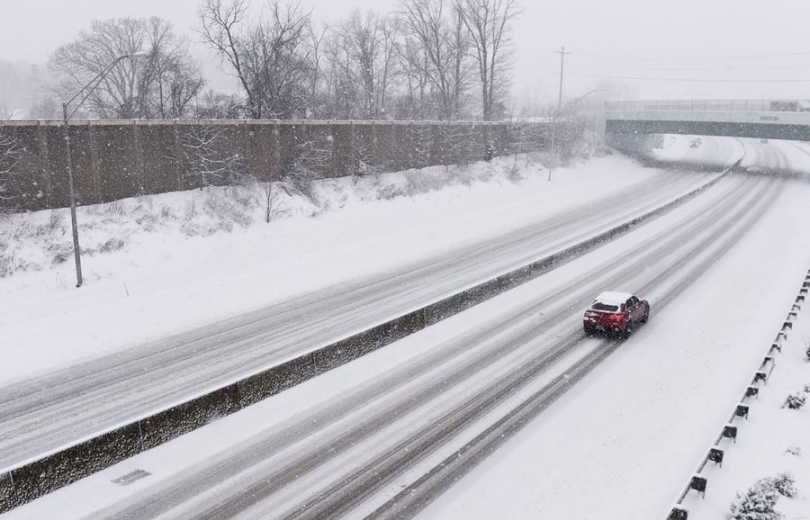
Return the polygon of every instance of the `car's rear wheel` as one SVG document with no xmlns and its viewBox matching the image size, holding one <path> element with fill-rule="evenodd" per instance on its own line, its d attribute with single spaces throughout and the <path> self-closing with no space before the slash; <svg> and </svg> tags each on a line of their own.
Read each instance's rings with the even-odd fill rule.
<svg viewBox="0 0 810 520">
<path fill-rule="evenodd" d="M 585 334 L 590 335 L 594 333 L 595 331 L 594 327 L 586 324 L 584 326 L 584 330 Z"/>
<path fill-rule="evenodd" d="M 647 323 L 649 318 L 649 307 L 647 307 L 644 314 L 643 319 L 642 317 L 641 323 Z"/>
</svg>

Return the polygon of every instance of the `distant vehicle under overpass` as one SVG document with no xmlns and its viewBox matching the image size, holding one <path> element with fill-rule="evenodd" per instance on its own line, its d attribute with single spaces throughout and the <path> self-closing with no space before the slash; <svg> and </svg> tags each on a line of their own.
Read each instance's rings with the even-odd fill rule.
<svg viewBox="0 0 810 520">
<path fill-rule="evenodd" d="M 605 132 L 618 137 L 622 134 L 678 134 L 795 140 L 810 141 L 810 101 L 760 100 L 724 100 L 704 101 L 694 100 L 690 101 L 660 101 L 614 102 L 606 103 L 605 122 Z"/>
</svg>

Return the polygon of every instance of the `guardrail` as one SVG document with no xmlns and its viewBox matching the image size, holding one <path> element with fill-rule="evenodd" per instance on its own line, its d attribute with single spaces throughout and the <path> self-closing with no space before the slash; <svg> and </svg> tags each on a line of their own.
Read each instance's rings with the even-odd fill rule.
<svg viewBox="0 0 810 520">
<path fill-rule="evenodd" d="M 261 370 L 166 409 L 160 410 L 115 429 L 100 432 L 92 438 L 78 442 L 0 473 L 0 513 L 10 510 L 112 465 L 205 425 L 216 419 L 228 415 L 425 328 L 548 272 L 631 231 L 635 226 L 658 217 L 693 198 L 719 182 L 741 162 L 737 162 L 715 178 L 657 208 L 529 264 L 380 324 L 360 333 L 303 354 L 285 363 Z"/>
<path fill-rule="evenodd" d="M 705 497 L 709 479 L 701 474 L 709 461 L 722 467 L 726 450 L 720 443 L 727 442 L 736 443 L 740 420 L 748 419 L 750 406 L 747 402 L 751 397 L 756 398 L 769 379 L 776 365 L 774 353 L 782 351 L 782 346 L 787 339 L 800 310 L 807 300 L 810 289 L 810 270 L 808 270 L 800 290 L 767 353 L 760 364 L 727 421 L 704 456 L 668 515 L 667 520 L 688 520 L 690 511 L 681 505 L 689 492 L 693 490 Z"/>
</svg>

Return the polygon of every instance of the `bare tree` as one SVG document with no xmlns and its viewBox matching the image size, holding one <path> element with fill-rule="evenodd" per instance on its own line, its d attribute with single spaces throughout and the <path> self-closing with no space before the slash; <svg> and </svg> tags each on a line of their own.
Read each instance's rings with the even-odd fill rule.
<svg viewBox="0 0 810 520">
<path fill-rule="evenodd" d="M 4 126 L 2 121 L 0 121 L 0 214 L 12 212 L 16 210 L 19 197 L 18 193 L 17 180 L 18 173 L 16 167 L 24 151 L 23 147 L 8 128 Z"/>
<path fill-rule="evenodd" d="M 354 79 L 359 86 L 362 98 L 358 116 L 368 119 L 376 119 L 386 112 L 387 96 L 389 89 L 389 83 L 394 71 L 395 63 L 394 51 L 398 28 L 398 24 L 394 19 L 381 17 L 370 11 L 364 15 L 356 9 L 339 28 L 337 34 L 341 47 L 345 53 L 345 75 Z"/>
<path fill-rule="evenodd" d="M 324 47 L 326 71 L 325 76 L 326 89 L 325 96 L 326 114 L 327 118 L 344 119 L 360 118 L 359 106 L 362 96 L 360 80 L 357 76 L 357 71 L 347 39 L 339 32 L 333 30 L 329 34 Z"/>
<path fill-rule="evenodd" d="M 307 37 L 310 24 L 310 13 L 302 11 L 299 4 L 282 4 L 280 0 L 272 0 L 261 17 L 255 21 L 248 20 L 248 5 L 246 0 L 205 0 L 199 12 L 200 31 L 205 41 L 238 78 L 246 99 L 246 109 L 252 118 L 277 118 L 282 119 L 305 115 L 312 68 L 311 63 L 312 50 Z"/>
<path fill-rule="evenodd" d="M 225 127 L 218 125 L 201 122 L 185 129 L 180 136 L 180 150 L 182 155 L 179 159 L 186 173 L 200 189 L 214 185 L 229 185 L 240 184 L 244 174 L 244 159 L 239 153 L 232 153 L 227 150 L 227 142 L 225 134 Z"/>
<path fill-rule="evenodd" d="M 288 163 L 283 166 L 282 179 L 285 186 L 294 191 L 300 193 L 308 198 L 313 199 L 313 182 L 322 177 L 331 159 L 333 151 L 333 140 L 318 140 L 306 136 L 296 147 Z"/>
<path fill-rule="evenodd" d="M 273 189 L 272 181 L 268 181 L 266 185 L 262 188 L 265 199 L 266 205 L 266 223 L 271 223 L 272 209 L 275 201 L 276 195 L 276 190 Z"/>
<path fill-rule="evenodd" d="M 352 183 L 356 184 L 358 180 L 367 177 L 379 177 L 380 174 L 390 171 L 390 168 L 374 154 L 371 143 L 361 139 L 353 148 L 352 162 L 353 166 L 351 173 L 352 177 Z"/>
<path fill-rule="evenodd" d="M 75 92 L 96 75 L 101 73 L 120 56 L 137 53 L 143 50 L 146 35 L 141 22 L 133 18 L 92 22 L 89 30 L 81 31 L 77 40 L 57 49 L 50 61 L 51 68 L 65 78 L 60 89 L 67 92 Z M 115 66 L 88 98 L 86 105 L 102 117 L 113 118 L 127 118 L 136 117 L 136 102 L 140 95 L 139 89 L 138 62 L 134 60 L 123 60 Z"/>
<path fill-rule="evenodd" d="M 433 102 L 431 80 L 428 73 L 430 65 L 429 58 L 423 46 L 419 41 L 411 37 L 406 37 L 397 45 L 397 51 L 400 56 L 400 67 L 398 75 L 404 85 L 404 92 L 400 98 L 397 114 L 399 118 L 424 120 L 435 116 L 433 108 Z"/>
<path fill-rule="evenodd" d="M 486 148 L 490 143 L 482 143 L 479 138 L 475 127 L 463 123 L 461 124 L 442 124 L 438 128 L 440 147 L 440 153 L 442 153 L 447 171 L 454 167 L 467 167 L 471 162 L 484 159 L 486 154 Z"/>
<path fill-rule="evenodd" d="M 460 113 L 462 97 L 468 88 L 471 69 L 469 60 L 470 40 L 463 16 L 460 3 L 452 3 L 448 0 L 407 0 L 402 4 L 401 13 L 405 32 L 412 38 L 400 50 L 400 54 L 408 64 L 409 69 L 416 73 L 417 78 L 421 75 L 427 78 L 440 97 L 443 117 L 448 120 L 457 119 Z"/>
<path fill-rule="evenodd" d="M 190 58 L 186 49 L 186 41 L 175 36 L 170 23 L 155 17 L 145 22 L 145 29 L 147 33 L 149 53 L 141 78 L 141 90 L 145 95 L 141 96 L 141 112 L 149 117 L 160 118 L 180 118 L 186 115 L 187 108 L 204 87 L 205 82 L 201 76 L 199 66 Z"/>
<path fill-rule="evenodd" d="M 475 52 L 478 68 L 482 97 L 482 111 L 484 120 L 491 120 L 498 103 L 498 97 L 505 85 L 505 70 L 509 63 L 507 50 L 510 42 L 511 21 L 521 13 L 516 0 L 454 0 L 463 21 L 468 30 Z"/>
<path fill-rule="evenodd" d="M 122 56 L 145 52 L 149 57 L 145 65 L 138 60 L 120 60 L 89 97 L 85 105 L 96 115 L 109 118 L 127 118 L 178 117 L 203 85 L 198 66 L 192 61 L 185 50 L 186 43 L 174 35 L 171 24 L 157 18 L 148 19 L 122 18 L 103 21 L 94 21 L 88 30 L 81 31 L 76 41 L 60 47 L 50 59 L 50 68 L 63 78 L 59 89 L 64 94 L 72 94 Z"/>
<path fill-rule="evenodd" d="M 423 168 L 430 165 L 431 151 L 433 143 L 432 127 L 422 124 L 411 125 L 411 132 L 414 149 L 414 157 L 412 166 L 415 168 Z"/>
<path fill-rule="evenodd" d="M 330 92 L 328 76 L 324 72 L 324 67 L 323 62 L 325 51 L 325 44 L 329 31 L 329 27 L 325 25 L 316 30 L 311 23 L 308 27 L 307 36 L 311 50 L 311 69 L 312 71 L 310 79 L 308 116 L 318 118 L 327 111 L 326 106 L 329 92 Z"/>
</svg>

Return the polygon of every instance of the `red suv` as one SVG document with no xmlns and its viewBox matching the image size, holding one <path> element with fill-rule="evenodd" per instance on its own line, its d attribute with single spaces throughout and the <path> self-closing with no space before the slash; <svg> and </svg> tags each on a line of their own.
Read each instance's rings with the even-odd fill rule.
<svg viewBox="0 0 810 520">
<path fill-rule="evenodd" d="M 584 329 L 587 335 L 599 331 L 625 336 L 639 323 L 646 323 L 649 317 L 650 307 L 648 302 L 628 293 L 616 292 L 604 292 L 597 297 L 584 316 Z"/>
</svg>

